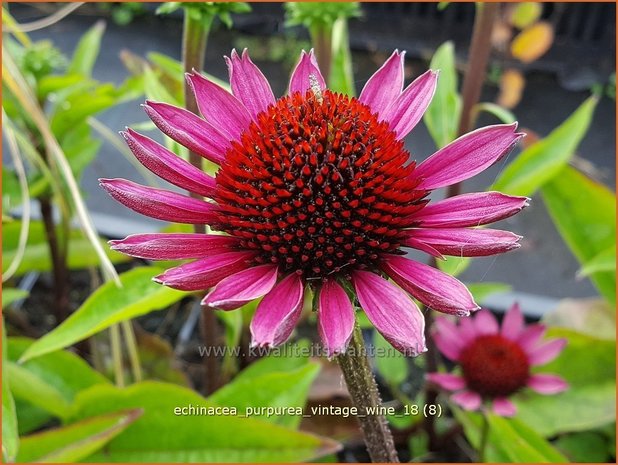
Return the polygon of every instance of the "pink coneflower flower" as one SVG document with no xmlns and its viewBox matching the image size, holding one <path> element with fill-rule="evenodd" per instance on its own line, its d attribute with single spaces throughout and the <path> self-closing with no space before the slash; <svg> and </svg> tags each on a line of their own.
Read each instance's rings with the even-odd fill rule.
<svg viewBox="0 0 618 465">
<path fill-rule="evenodd" d="M 142 186 L 123 179 L 101 180 L 102 186 L 117 200 L 137 212 L 166 221 L 205 225 L 226 235 L 200 234 L 137 234 L 112 243 L 113 248 L 133 256 L 153 260 L 194 259 L 189 263 L 167 270 L 154 280 L 173 288 L 192 291 L 212 288 L 202 303 L 223 310 L 234 309 L 263 296 L 251 324 L 253 345 L 272 346 L 283 343 L 290 335 L 300 315 L 306 286 L 317 292 L 319 332 L 330 355 L 343 352 L 351 336 L 356 315 L 348 293 L 353 293 L 375 327 L 399 350 L 414 355 L 424 351 L 424 317 L 408 293 L 433 309 L 462 316 L 479 308 L 463 283 L 429 266 L 405 258 L 406 248 L 416 248 L 434 255 L 481 256 L 504 252 L 518 247 L 519 236 L 505 231 L 473 228 L 514 215 L 526 205 L 527 199 L 490 192 L 467 194 L 430 204 L 428 193 L 478 174 L 504 156 L 520 139 L 515 124 L 489 126 L 464 135 L 417 166 L 402 141 L 420 120 L 434 93 L 438 74 L 429 70 L 404 89 L 403 54 L 396 51 L 368 81 L 358 99 L 328 91 L 313 54 L 303 52 L 291 76 L 288 94 L 276 100 L 267 80 L 245 52 L 240 57 L 234 50 L 227 60 L 232 93 L 196 73 L 187 75 L 196 97 L 202 117 L 164 103 L 148 101 L 144 109 L 158 128 L 174 140 L 220 166 L 214 178 L 194 167 L 150 139 L 131 130 L 123 134 L 135 156 L 151 171 L 173 184 L 210 199 L 203 201 L 174 192 Z"/>
<path fill-rule="evenodd" d="M 501 329 L 490 311 L 482 310 L 473 317 L 461 320 L 459 326 L 444 317 L 436 319 L 434 337 L 437 346 L 442 354 L 459 365 L 461 369 L 461 375 L 449 373 L 431 373 L 427 375 L 428 380 L 449 391 L 456 392 L 451 396 L 451 400 L 467 410 L 477 410 L 481 408 L 484 401 L 490 405 L 494 413 L 504 416 L 513 416 L 516 412 L 516 407 L 508 398 L 527 387 L 541 394 L 556 394 L 568 388 L 567 383 L 557 375 L 532 373 L 531 367 L 548 363 L 559 355 L 566 344 L 566 339 L 557 339 L 541 341 L 546 329 L 543 324 L 536 324 L 526 327 L 519 307 L 515 305 L 505 314 Z"/>
</svg>

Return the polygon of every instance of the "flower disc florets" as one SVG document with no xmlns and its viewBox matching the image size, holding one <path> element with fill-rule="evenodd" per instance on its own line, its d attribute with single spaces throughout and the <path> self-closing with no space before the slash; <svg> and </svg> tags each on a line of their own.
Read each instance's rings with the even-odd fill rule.
<svg viewBox="0 0 618 465">
<path fill-rule="evenodd" d="M 367 106 L 352 98 L 326 90 L 318 96 L 310 90 L 304 95 L 297 93 L 280 99 L 266 111 L 259 114 L 238 142 L 232 145 L 216 177 L 217 185 L 215 198 L 221 209 L 219 228 L 232 235 L 241 238 L 242 247 L 261 251 L 255 260 L 259 263 L 277 263 L 282 270 L 300 273 L 309 278 L 319 278 L 334 274 L 350 266 L 357 268 L 374 267 L 380 253 L 397 253 L 402 237 L 403 227 L 410 227 L 409 215 L 423 207 L 425 191 L 415 189 L 418 182 L 410 177 L 415 165 L 408 164 L 409 154 L 385 121 L 380 122 Z"/>
</svg>

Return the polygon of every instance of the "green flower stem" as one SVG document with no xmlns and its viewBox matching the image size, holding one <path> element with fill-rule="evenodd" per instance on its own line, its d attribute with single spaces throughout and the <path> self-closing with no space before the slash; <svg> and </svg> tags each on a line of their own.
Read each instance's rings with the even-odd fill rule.
<svg viewBox="0 0 618 465">
<path fill-rule="evenodd" d="M 134 331 L 130 320 L 125 320 L 120 323 L 123 331 L 124 337 L 126 343 L 134 381 L 135 382 L 139 382 L 143 379 L 140 360 Z"/>
<path fill-rule="evenodd" d="M 316 57 L 320 71 L 327 81 L 330 79 L 331 66 L 332 62 L 332 25 L 326 26 L 316 25 L 309 29 L 312 44 L 315 50 Z"/>
<path fill-rule="evenodd" d="M 125 383 L 123 366 L 122 355 L 121 341 L 119 329 L 118 325 L 115 324 L 110 327 L 110 334 L 111 350 L 114 373 L 115 382 L 118 387 L 124 387 Z"/>
<path fill-rule="evenodd" d="M 478 3 L 474 24 L 473 33 L 469 50 L 468 61 L 462 85 L 462 109 L 458 131 L 458 136 L 465 134 L 471 130 L 473 108 L 478 104 L 485 79 L 488 62 L 491 50 L 491 35 L 494 23 L 500 6 L 499 3 Z M 446 197 L 452 197 L 461 193 L 461 182 L 450 186 L 447 190 Z"/>
<path fill-rule="evenodd" d="M 358 417 L 366 446 L 372 462 L 383 463 L 395 463 L 399 462 L 392 435 L 385 417 L 381 415 L 373 415 L 367 414 L 367 409 L 374 409 L 381 406 L 381 401 L 375 380 L 371 371 L 366 354 L 366 349 L 360 328 L 356 325 L 347 352 L 336 357 L 342 371 L 353 403 L 358 409 Z"/>
<path fill-rule="evenodd" d="M 486 452 L 489 435 L 489 421 L 486 413 L 483 413 L 482 416 L 483 420 L 479 445 L 478 453 L 478 457 L 479 463 L 485 462 L 486 458 Z"/>
<path fill-rule="evenodd" d="M 212 24 L 213 17 L 207 17 L 197 18 L 192 16 L 190 11 L 185 8 L 182 51 L 183 70 L 188 73 L 194 69 L 200 71 L 204 68 L 204 59 L 208 35 Z M 213 310 L 202 306 L 201 317 L 200 321 L 202 338 L 206 346 L 214 346 L 217 337 L 216 330 L 217 321 Z M 204 392 L 207 396 L 218 388 L 218 367 L 216 357 L 210 353 L 204 356 Z M 188 110 L 198 114 L 198 107 L 190 85 L 185 81 L 184 87 L 185 105 Z M 202 169 L 202 159 L 200 155 L 189 151 L 189 162 L 197 168 Z M 195 233 L 206 233 L 205 225 L 194 225 Z M 192 197 L 202 198 L 197 194 L 189 193 Z"/>
</svg>

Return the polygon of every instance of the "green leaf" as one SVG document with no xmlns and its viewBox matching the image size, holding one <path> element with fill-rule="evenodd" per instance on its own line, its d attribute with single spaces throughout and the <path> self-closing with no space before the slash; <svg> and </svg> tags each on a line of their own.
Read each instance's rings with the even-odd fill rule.
<svg viewBox="0 0 618 465">
<path fill-rule="evenodd" d="M 15 403 L 9 385 L 9 378 L 7 375 L 7 350 L 5 326 L 3 319 L 2 330 L 2 456 L 5 462 L 13 462 L 18 451 L 19 447 L 18 427 Z"/>
<path fill-rule="evenodd" d="M 76 73 L 85 76 L 90 76 L 99 53 L 102 38 L 105 28 L 105 23 L 99 20 L 95 25 L 88 30 L 81 38 L 78 43 L 68 68 L 68 73 Z"/>
<path fill-rule="evenodd" d="M 22 198 L 20 184 L 17 176 L 14 170 L 6 166 L 3 166 L 2 173 L 2 205 L 3 211 L 7 214 L 14 208 L 22 204 Z"/>
<path fill-rule="evenodd" d="M 142 414 L 139 409 L 102 415 L 86 419 L 67 426 L 57 428 L 22 438 L 20 451 L 17 457 L 18 462 L 33 463 L 72 463 L 80 461 L 101 449 L 111 440 L 122 432 Z"/>
<path fill-rule="evenodd" d="M 289 371 L 276 371 L 256 374 L 256 371 L 247 375 L 240 374 L 230 383 L 221 388 L 207 399 L 214 404 L 235 407 L 241 411 L 246 411 L 247 408 L 264 407 L 304 407 L 310 387 L 320 370 L 320 365 L 314 361 L 299 368 Z M 292 428 L 297 428 L 303 417 L 298 415 L 274 415 L 269 417 L 265 415 L 260 415 L 255 418 Z"/>
<path fill-rule="evenodd" d="M 512 112 L 501 106 L 494 103 L 488 102 L 478 103 L 474 108 L 474 112 L 478 114 L 483 111 L 484 111 L 494 116 L 504 124 L 510 124 L 518 120 Z"/>
<path fill-rule="evenodd" d="M 532 426 L 540 433 L 546 436 L 551 436 L 563 432 L 580 431 L 602 426 L 615 421 L 616 386 L 615 382 L 616 370 L 616 348 L 615 341 L 601 339 L 566 328 L 551 327 L 547 334 L 550 338 L 558 337 L 567 339 L 567 344 L 560 356 L 553 361 L 534 370 L 543 373 L 557 373 L 569 383 L 569 389 L 559 394 L 546 396 L 527 391 L 515 400 L 518 408 L 518 418 Z"/>
<path fill-rule="evenodd" d="M 116 323 L 130 319 L 166 307 L 189 294 L 153 283 L 152 278 L 164 270 L 156 267 L 139 267 L 120 275 L 121 287 L 117 287 L 114 282 L 107 282 L 99 288 L 83 303 L 81 307 L 59 326 L 38 340 L 27 349 L 20 360 L 23 361 L 69 346 L 94 334 Z"/>
<path fill-rule="evenodd" d="M 17 416 L 18 428 L 19 435 L 21 436 L 37 430 L 54 420 L 54 416 L 50 414 L 46 411 L 27 402 L 19 399 L 14 399 Z"/>
<path fill-rule="evenodd" d="M 408 375 L 408 365 L 406 357 L 402 354 L 394 349 L 390 343 L 388 342 L 376 331 L 373 337 L 373 342 L 375 349 L 375 363 L 380 375 L 391 385 L 397 387 L 407 379 Z"/>
<path fill-rule="evenodd" d="M 14 302 L 25 298 L 29 295 L 28 291 L 23 290 L 14 288 L 2 288 L 2 309 L 9 307 Z"/>
<path fill-rule="evenodd" d="M 491 295 L 501 293 L 509 292 L 513 287 L 505 283 L 489 282 L 481 282 L 479 283 L 466 283 L 466 286 L 473 296 L 477 303 L 482 304 L 485 299 Z"/>
<path fill-rule="evenodd" d="M 16 272 L 17 276 L 33 271 L 45 272 L 52 269 L 51 260 L 43 223 L 39 221 L 30 221 L 29 232 L 25 253 Z M 80 230 L 71 230 L 68 248 L 67 264 L 70 269 L 81 269 L 98 265 L 99 261 L 90 242 L 85 238 Z M 21 225 L 21 221 L 15 221 L 9 224 L 4 224 L 2 230 L 2 253 L 3 273 L 9 265 L 17 252 L 19 232 Z M 130 260 L 127 256 L 111 250 L 107 245 L 106 241 L 100 240 L 108 256 L 113 263 L 121 263 Z"/>
<path fill-rule="evenodd" d="M 493 185 L 489 190 L 496 190 L 512 195 L 531 196 L 540 188 L 559 174 L 574 154 L 577 147 L 589 128 L 597 102 L 597 97 L 590 97 L 565 121 L 547 136 L 529 147 L 519 154 L 516 159 L 507 166 Z"/>
<path fill-rule="evenodd" d="M 437 265 L 440 270 L 444 272 L 453 276 L 457 276 L 464 272 L 471 264 L 471 258 L 463 257 L 447 256 L 445 260 L 437 259 Z"/>
<path fill-rule="evenodd" d="M 239 412 L 235 415 L 206 414 L 181 415 L 183 407 L 186 412 L 191 405 L 196 409 L 216 406 L 191 390 L 170 384 L 151 382 L 142 382 L 123 389 L 105 386 L 97 386 L 81 393 L 76 401 L 73 418 L 77 420 L 123 409 L 143 408 L 144 414 L 121 434 L 109 442 L 105 450 L 88 457 L 87 462 L 287 462 L 308 460 L 335 451 L 338 447 L 333 441 L 306 433 L 289 430 L 277 425 L 252 418 L 240 418 L 246 412 Z"/>
<path fill-rule="evenodd" d="M 60 391 L 36 375 L 25 368 L 13 362 L 6 362 L 6 374 L 10 384 L 12 393 L 15 397 L 28 402 L 47 411 L 57 417 L 62 418 L 68 413 L 69 403 L 64 397 Z"/>
<path fill-rule="evenodd" d="M 610 455 L 608 449 L 607 439 L 600 433 L 589 431 L 565 435 L 557 439 L 556 446 L 565 453 L 573 462 L 596 463 L 605 463 L 610 462 Z"/>
<path fill-rule="evenodd" d="M 565 242 L 581 264 L 585 264 L 610 248 L 615 245 L 616 229 L 616 195 L 606 187 L 594 181 L 571 167 L 567 167 L 542 188 L 542 194 L 545 204 L 557 228 Z M 590 275 L 591 280 L 600 292 L 610 303 L 615 304 L 616 300 L 616 273 L 611 271 L 598 271 Z"/>
<path fill-rule="evenodd" d="M 332 32 L 332 48 L 331 69 L 328 84 L 330 90 L 352 96 L 356 94 L 352 64 L 352 60 L 349 43 L 349 38 L 347 18 L 341 17 L 334 22 Z"/>
<path fill-rule="evenodd" d="M 148 99 L 164 102 L 176 105 L 182 105 L 181 101 L 172 95 L 172 93 L 165 86 L 157 75 L 156 72 L 149 67 L 146 67 L 144 71 L 144 91 Z"/>
<path fill-rule="evenodd" d="M 461 110 L 461 99 L 457 91 L 457 77 L 455 56 L 453 43 L 449 41 L 442 44 L 435 52 L 430 63 L 430 69 L 439 70 L 440 74 L 435 94 L 430 105 L 424 115 L 424 121 L 437 147 L 441 148 L 454 140 L 457 134 Z"/>
<path fill-rule="evenodd" d="M 583 265 L 577 275 L 581 277 L 589 276 L 598 272 L 616 272 L 616 246 L 615 244 L 600 252 Z"/>
</svg>

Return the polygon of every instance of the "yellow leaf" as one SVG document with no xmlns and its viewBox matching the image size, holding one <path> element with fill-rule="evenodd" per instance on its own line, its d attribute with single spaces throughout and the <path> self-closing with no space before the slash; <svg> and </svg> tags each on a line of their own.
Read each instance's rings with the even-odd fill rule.
<svg viewBox="0 0 618 465">
<path fill-rule="evenodd" d="M 546 22 L 538 22 L 524 30 L 516 36 L 511 45 L 511 52 L 514 57 L 525 63 L 529 63 L 539 58 L 547 52 L 553 43 L 554 33 L 552 26 Z"/>
<path fill-rule="evenodd" d="M 512 109 L 520 102 L 525 84 L 525 79 L 520 71 L 513 69 L 508 69 L 503 72 L 500 81 L 500 93 L 497 100 L 498 105 L 508 109 Z"/>
</svg>

